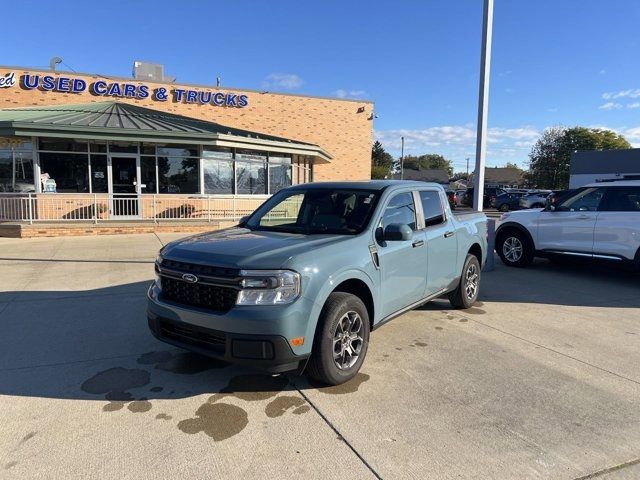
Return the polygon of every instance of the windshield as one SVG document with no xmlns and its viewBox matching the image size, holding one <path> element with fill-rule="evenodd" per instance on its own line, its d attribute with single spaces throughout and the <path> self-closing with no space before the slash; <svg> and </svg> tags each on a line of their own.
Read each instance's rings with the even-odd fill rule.
<svg viewBox="0 0 640 480">
<path fill-rule="evenodd" d="M 275 195 L 250 216 L 243 226 L 252 230 L 287 232 L 291 233 L 314 234 L 326 233 L 352 235 L 362 232 L 366 227 L 372 215 L 378 200 L 380 192 L 376 191 L 356 189 L 310 188 L 282 191 Z"/>
</svg>

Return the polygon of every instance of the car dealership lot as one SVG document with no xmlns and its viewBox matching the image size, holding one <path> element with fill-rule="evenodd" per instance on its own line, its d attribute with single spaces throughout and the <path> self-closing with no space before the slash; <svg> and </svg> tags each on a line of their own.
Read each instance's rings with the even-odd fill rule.
<svg viewBox="0 0 640 480">
<path fill-rule="evenodd" d="M 603 471 L 597 478 L 638 478 L 640 470 L 640 276 L 583 267 L 561 267 L 539 260 L 528 270 L 508 269 L 497 262 L 495 271 L 484 274 L 481 305 L 467 311 L 453 311 L 446 302 L 437 301 L 400 317 L 373 333 L 367 360 L 356 380 L 338 387 L 318 388 L 302 378 L 275 377 L 197 357 L 156 341 L 146 329 L 145 291 L 153 276 L 153 259 L 161 244 L 179 235 L 149 235 L 18 240 L 0 239 L 0 407 L 4 424 L 0 432 L 0 478 L 265 478 L 470 478 L 579 478 Z"/>
</svg>

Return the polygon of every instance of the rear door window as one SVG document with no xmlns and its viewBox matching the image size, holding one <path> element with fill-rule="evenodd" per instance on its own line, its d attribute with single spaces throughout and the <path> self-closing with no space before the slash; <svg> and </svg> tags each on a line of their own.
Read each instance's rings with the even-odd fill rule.
<svg viewBox="0 0 640 480">
<path fill-rule="evenodd" d="M 604 203 L 603 211 L 624 212 L 640 212 L 640 187 L 611 187 L 607 189 L 606 201 Z"/>
<path fill-rule="evenodd" d="M 429 190 L 419 191 L 420 197 L 424 214 L 425 223 L 425 227 L 428 227 L 439 224 L 444 222 L 444 210 L 439 193 L 440 192 Z"/>
</svg>

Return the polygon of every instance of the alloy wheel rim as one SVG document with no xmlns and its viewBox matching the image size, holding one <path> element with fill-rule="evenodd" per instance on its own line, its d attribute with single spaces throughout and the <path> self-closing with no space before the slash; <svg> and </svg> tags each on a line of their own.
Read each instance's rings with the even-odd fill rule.
<svg viewBox="0 0 640 480">
<path fill-rule="evenodd" d="M 523 247 L 522 243 L 518 238 L 514 237 L 510 237 L 505 240 L 503 247 L 503 253 L 505 258 L 509 261 L 513 263 L 519 261 L 522 257 L 523 251 Z"/>
<path fill-rule="evenodd" d="M 338 322 L 333 337 L 333 359 L 336 366 L 341 370 L 345 370 L 351 368 L 357 361 L 361 353 L 364 342 L 362 337 L 363 327 L 363 323 L 359 314 L 354 311 L 349 311 L 342 316 Z"/>
<path fill-rule="evenodd" d="M 479 286 L 479 274 L 478 267 L 474 264 L 470 264 L 467 269 L 465 275 L 465 291 L 468 299 L 473 300 L 476 296 L 478 292 Z"/>
</svg>

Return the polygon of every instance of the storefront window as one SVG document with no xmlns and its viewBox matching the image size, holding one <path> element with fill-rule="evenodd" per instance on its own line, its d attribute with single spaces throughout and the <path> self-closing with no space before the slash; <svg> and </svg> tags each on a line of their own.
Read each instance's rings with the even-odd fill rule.
<svg viewBox="0 0 640 480">
<path fill-rule="evenodd" d="M 203 159 L 205 193 L 210 194 L 233 194 L 233 175 L 234 171 L 233 166 L 233 162 L 228 160 Z"/>
<path fill-rule="evenodd" d="M 199 158 L 179 157 L 157 157 L 160 193 L 199 193 Z"/>
<path fill-rule="evenodd" d="M 88 152 L 88 142 L 84 140 L 77 140 L 65 138 L 53 138 L 41 137 L 39 140 L 39 150 L 66 152 Z"/>
<path fill-rule="evenodd" d="M 206 147 L 203 151 L 203 159 L 204 179 L 205 193 L 210 194 L 233 194 L 234 175 L 233 152 L 231 148 L 217 147 Z"/>
<path fill-rule="evenodd" d="M 89 145 L 90 151 L 93 153 L 107 153 L 107 142 L 105 141 L 91 141 Z"/>
<path fill-rule="evenodd" d="M 91 185 L 93 193 L 108 193 L 107 155 L 91 155 Z"/>
<path fill-rule="evenodd" d="M 32 152 L 0 148 L 0 192 L 10 192 L 31 193 L 35 192 Z"/>
<path fill-rule="evenodd" d="M 41 152 L 39 155 L 40 160 L 41 180 L 51 179 L 55 181 L 55 191 L 59 193 L 89 193 L 88 164 L 88 154 L 59 153 L 47 153 Z"/>
<path fill-rule="evenodd" d="M 109 153 L 131 153 L 138 154 L 138 142 L 109 142 Z"/>
<path fill-rule="evenodd" d="M 283 154 L 279 154 L 269 153 L 269 193 L 273 194 L 284 188 L 292 185 L 292 158 Z"/>
<path fill-rule="evenodd" d="M 150 157 L 142 156 L 140 161 L 141 171 L 141 193 L 149 193 L 153 194 L 157 193 L 156 176 L 156 164 L 155 157 Z"/>
<path fill-rule="evenodd" d="M 267 153 L 247 150 L 236 150 L 236 194 L 267 194 L 267 182 L 266 178 L 267 168 Z"/>
<path fill-rule="evenodd" d="M 160 156 L 199 156 L 199 149 L 197 145 L 179 145 L 157 145 L 157 155 Z"/>
</svg>

